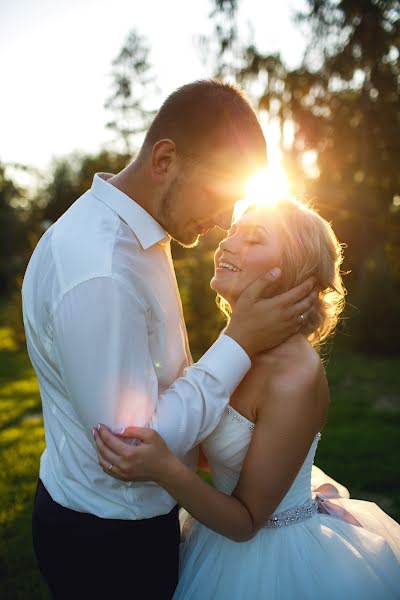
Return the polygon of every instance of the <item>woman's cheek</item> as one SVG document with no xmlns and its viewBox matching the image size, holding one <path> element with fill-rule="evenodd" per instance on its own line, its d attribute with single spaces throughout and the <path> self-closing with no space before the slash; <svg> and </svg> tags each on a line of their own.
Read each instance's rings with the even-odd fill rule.
<svg viewBox="0 0 400 600">
<path fill-rule="evenodd" d="M 238 279 L 236 287 L 237 292 L 241 293 L 242 292 L 251 284 L 257 279 L 257 276 L 248 271 L 243 272 L 242 270 Z"/>
<path fill-rule="evenodd" d="M 254 261 L 253 264 L 247 266 L 246 271 L 247 276 L 248 280 L 248 284 L 249 284 L 265 274 L 269 270 L 269 266 L 264 258 L 263 260 Z"/>
</svg>

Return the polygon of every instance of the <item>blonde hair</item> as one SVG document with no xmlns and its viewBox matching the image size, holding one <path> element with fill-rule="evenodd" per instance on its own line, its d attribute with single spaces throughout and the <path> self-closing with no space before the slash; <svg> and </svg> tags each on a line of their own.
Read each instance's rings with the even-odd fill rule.
<svg viewBox="0 0 400 600">
<path fill-rule="evenodd" d="M 307 334 L 307 338 L 313 346 L 319 347 L 334 331 L 340 316 L 344 308 L 346 291 L 342 279 L 341 265 L 343 261 L 343 249 L 344 245 L 340 244 L 330 224 L 317 213 L 311 206 L 292 198 L 285 198 L 274 203 L 272 207 L 266 207 L 265 210 L 275 210 L 278 216 L 279 237 L 283 248 L 282 260 L 281 293 L 297 285 L 312 275 L 316 278 L 316 286 L 318 290 L 318 295 L 303 324 L 302 331 Z M 228 302 L 218 294 L 216 301 L 220 310 L 229 321 L 231 313 L 231 308 Z M 247 207 L 246 212 L 260 207 L 255 205 Z"/>
</svg>

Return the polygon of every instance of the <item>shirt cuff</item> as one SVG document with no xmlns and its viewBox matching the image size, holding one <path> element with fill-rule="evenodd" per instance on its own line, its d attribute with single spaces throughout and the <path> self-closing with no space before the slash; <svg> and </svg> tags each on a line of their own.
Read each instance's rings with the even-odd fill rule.
<svg viewBox="0 0 400 600">
<path fill-rule="evenodd" d="M 251 366 L 251 361 L 249 357 L 242 347 L 232 338 L 226 335 L 222 334 L 196 364 L 214 375 L 221 381 L 230 397 Z"/>
</svg>

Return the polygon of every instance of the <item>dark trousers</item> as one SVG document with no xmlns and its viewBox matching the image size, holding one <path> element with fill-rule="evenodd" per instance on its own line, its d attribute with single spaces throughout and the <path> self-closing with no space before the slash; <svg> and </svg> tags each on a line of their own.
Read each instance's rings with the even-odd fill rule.
<svg viewBox="0 0 400 600">
<path fill-rule="evenodd" d="M 40 570 L 48 585 L 55 600 L 88 600 L 141 598 L 151 600 L 167 600 L 172 598 L 177 583 L 180 534 L 177 505 L 169 514 L 137 521 L 129 520 L 103 519 L 90 514 L 77 512 L 61 506 L 53 500 L 39 478 L 35 499 L 32 522 L 33 545 Z"/>
</svg>

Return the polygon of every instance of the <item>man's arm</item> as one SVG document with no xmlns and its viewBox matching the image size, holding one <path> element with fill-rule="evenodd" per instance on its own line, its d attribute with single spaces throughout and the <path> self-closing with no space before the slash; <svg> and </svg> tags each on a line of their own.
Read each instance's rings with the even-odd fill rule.
<svg viewBox="0 0 400 600">
<path fill-rule="evenodd" d="M 109 277 L 96 277 L 81 283 L 65 294 L 53 317 L 54 348 L 70 399 L 87 431 L 100 422 L 117 431 L 131 425 L 147 425 L 159 432 L 173 453 L 181 457 L 206 437 L 215 428 L 231 395 L 250 367 L 250 355 L 279 344 L 299 328 L 298 314 L 310 308 L 313 299 L 310 293 L 313 283 L 312 278 L 281 295 L 265 299 L 260 294 L 276 280 L 270 273 L 249 286 L 237 302 L 232 319 L 227 329 L 196 364 L 186 369 L 184 373 L 167 391 L 158 396 L 158 382 L 149 351 L 146 307 L 131 288 L 117 279 Z"/>
<path fill-rule="evenodd" d="M 159 396 L 157 378 L 149 350 L 146 316 L 147 308 L 126 285 L 111 277 L 98 277 L 81 283 L 66 294 L 55 311 L 53 320 L 54 346 L 62 375 L 70 400 L 88 433 L 99 421 L 115 431 L 134 424 L 142 426 L 148 423 L 163 436 L 171 450 L 180 457 L 184 455 L 215 428 L 232 393 L 250 367 L 250 359 L 241 347 L 232 339 L 222 335 L 198 362 L 185 370 L 184 376 L 177 379 L 169 389 Z"/>
<path fill-rule="evenodd" d="M 168 450 L 163 440 L 153 431 L 144 428 L 134 429 L 128 433 L 137 437 L 142 443 L 134 449 L 102 427 L 94 433 L 101 465 L 105 471 L 109 464 L 113 464 L 112 476 L 123 481 L 154 481 L 162 487 L 195 518 L 208 527 L 237 542 L 246 541 L 253 537 L 273 513 L 289 489 L 308 453 L 317 431 L 320 427 L 321 415 L 327 411 L 328 396 L 326 386 L 316 368 L 298 373 L 294 380 L 279 382 L 267 392 L 269 400 L 262 406 L 242 468 L 238 483 L 231 496 L 219 491 L 205 482 Z"/>
</svg>

